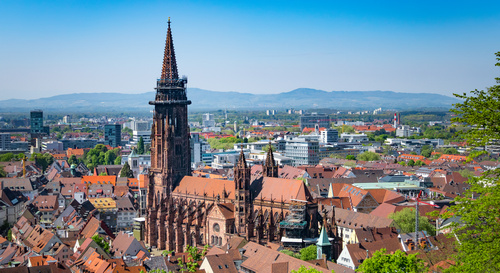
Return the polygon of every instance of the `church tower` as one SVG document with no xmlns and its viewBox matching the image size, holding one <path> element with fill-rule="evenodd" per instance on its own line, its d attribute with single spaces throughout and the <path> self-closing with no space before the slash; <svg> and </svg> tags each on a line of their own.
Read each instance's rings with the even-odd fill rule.
<svg viewBox="0 0 500 273">
<path fill-rule="evenodd" d="M 148 103 L 154 106 L 153 123 L 151 131 L 151 161 L 149 190 L 147 198 L 148 212 L 146 224 L 146 241 L 151 245 L 164 249 L 165 241 L 162 235 L 165 233 L 165 204 L 170 197 L 171 193 L 183 177 L 191 174 L 190 161 L 190 145 L 189 140 L 190 136 L 187 115 L 187 105 L 192 103 L 187 98 L 186 91 L 187 77 L 179 78 L 176 61 L 169 18 L 161 77 L 157 80 L 156 95 L 155 100 Z"/>
<path fill-rule="evenodd" d="M 251 207 L 250 192 L 250 184 L 251 174 L 250 169 L 247 165 L 243 150 L 241 150 L 238 162 L 235 166 L 234 169 L 235 195 L 235 223 L 236 233 L 240 234 L 244 234 L 251 231 L 246 230 L 247 226 L 247 222 L 252 211 Z"/>
<path fill-rule="evenodd" d="M 275 162 L 271 142 L 269 142 L 267 154 L 265 162 L 262 168 L 264 178 L 265 177 L 273 177 L 278 178 L 278 167 Z"/>
</svg>

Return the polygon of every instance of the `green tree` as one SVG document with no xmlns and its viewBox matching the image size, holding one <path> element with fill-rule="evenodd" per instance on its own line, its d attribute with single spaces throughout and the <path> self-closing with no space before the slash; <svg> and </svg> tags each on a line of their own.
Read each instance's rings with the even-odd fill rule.
<svg viewBox="0 0 500 273">
<path fill-rule="evenodd" d="M 7 175 L 6 171 L 4 170 L 4 166 L 0 165 L 0 177 L 6 177 Z"/>
<path fill-rule="evenodd" d="M 12 229 L 9 229 L 7 235 L 7 240 L 11 242 L 12 240 Z"/>
<path fill-rule="evenodd" d="M 398 250 L 393 254 L 387 254 L 384 248 L 380 250 L 375 252 L 372 257 L 365 260 L 363 262 L 358 268 L 357 272 L 371 273 L 388 272 L 405 272 L 409 273 L 426 272 L 426 269 L 423 260 L 416 257 L 417 255 L 416 253 L 407 255 L 403 251 Z"/>
<path fill-rule="evenodd" d="M 459 154 L 458 150 L 455 148 L 447 148 L 444 150 L 444 154 L 448 154 L 457 155 Z"/>
<path fill-rule="evenodd" d="M 137 147 L 137 153 L 140 154 L 144 154 L 144 141 L 142 136 L 141 136 L 138 142 Z"/>
<path fill-rule="evenodd" d="M 114 160 L 114 165 L 121 165 L 121 156 L 117 156 L 119 157 L 116 157 L 115 162 Z"/>
<path fill-rule="evenodd" d="M 292 251 L 287 249 L 284 249 L 280 251 L 280 252 L 288 255 L 292 257 L 300 259 L 300 253 L 296 253 Z"/>
<path fill-rule="evenodd" d="M 474 173 L 468 169 L 463 169 L 458 171 L 462 177 L 473 177 L 474 175 Z"/>
<path fill-rule="evenodd" d="M 415 166 L 422 166 L 426 164 L 420 160 L 418 160 L 415 162 Z"/>
<path fill-rule="evenodd" d="M 305 261 L 317 259 L 317 246 L 314 244 L 307 247 L 303 248 L 299 251 L 300 253 L 300 259 Z"/>
<path fill-rule="evenodd" d="M 187 261 L 184 263 L 180 257 L 178 260 L 178 264 L 181 269 L 182 272 L 196 272 L 199 267 L 199 266 L 198 262 L 203 260 L 205 256 L 209 246 L 207 245 L 206 244 L 202 250 L 198 250 L 196 247 L 187 245 L 187 247 L 186 245 L 188 255 L 187 257 Z"/>
<path fill-rule="evenodd" d="M 406 208 L 398 212 L 392 213 L 387 218 L 393 219 L 396 223 L 401 229 L 401 233 L 406 233 L 415 232 L 415 208 Z M 428 218 L 424 216 L 419 216 L 419 231 L 425 230 L 430 235 L 435 235 L 435 226 L 430 223 Z"/>
<path fill-rule="evenodd" d="M 0 155 L 0 161 L 2 162 L 6 162 L 10 161 L 14 158 L 14 154 L 12 153 L 6 153 L 2 155 Z"/>
<path fill-rule="evenodd" d="M 125 177 L 132 178 L 134 177 L 133 172 L 130 168 L 130 164 L 129 166 L 128 162 L 125 162 L 122 168 L 120 173 L 120 177 Z"/>
<path fill-rule="evenodd" d="M 407 163 L 408 166 L 415 166 L 415 161 L 412 159 L 410 159 Z"/>
<path fill-rule="evenodd" d="M 110 249 L 110 244 L 103 239 L 102 237 L 97 234 L 92 237 L 92 240 L 96 242 L 105 252 L 109 253 Z"/>
<path fill-rule="evenodd" d="M 42 169 L 42 170 L 44 173 L 47 168 L 47 167 L 51 165 L 54 161 L 54 159 L 52 155 L 48 153 L 41 154 L 39 153 L 33 153 L 30 158 L 31 161 L 35 161 Z"/>
<path fill-rule="evenodd" d="M 78 164 L 78 160 L 75 155 L 71 155 L 69 159 L 67 160 L 68 164 Z"/>
<path fill-rule="evenodd" d="M 347 155 L 346 158 L 348 160 L 356 160 L 356 157 L 353 155 Z"/>
<path fill-rule="evenodd" d="M 429 145 L 424 145 L 421 150 L 421 155 L 427 158 L 429 158 L 430 157 L 433 150 L 433 148 Z"/>
<path fill-rule="evenodd" d="M 449 269 L 450 272 L 500 272 L 500 215 L 500 170 L 486 171 L 483 176 L 478 178 L 473 177 L 468 180 L 469 190 L 463 195 L 455 199 L 456 205 L 449 208 L 449 213 L 442 217 L 460 217 L 462 225 L 455 225 L 454 233 L 460 241 L 455 259 L 456 264 Z M 500 85 L 495 85 L 484 90 L 474 90 L 471 94 L 455 95 L 464 101 L 454 105 L 456 109 L 452 110 L 457 116 L 451 120 L 455 123 L 461 123 L 468 126 L 468 130 L 463 133 L 468 144 L 473 147 L 483 147 L 492 142 L 496 142 L 500 137 Z M 496 53 L 497 61 L 496 66 L 500 66 L 500 51 Z M 496 77 L 497 83 L 500 83 L 500 77 Z"/>
<path fill-rule="evenodd" d="M 320 273 L 323 272 L 316 269 L 311 266 L 307 267 L 307 269 L 304 265 L 300 265 L 302 266 L 297 270 L 291 270 L 291 273 Z M 332 269 L 332 273 L 334 272 Z"/>
<path fill-rule="evenodd" d="M 367 151 L 362 153 L 357 156 L 357 159 L 363 161 L 375 161 L 380 160 L 380 156 L 376 153 L 369 151 Z"/>
</svg>

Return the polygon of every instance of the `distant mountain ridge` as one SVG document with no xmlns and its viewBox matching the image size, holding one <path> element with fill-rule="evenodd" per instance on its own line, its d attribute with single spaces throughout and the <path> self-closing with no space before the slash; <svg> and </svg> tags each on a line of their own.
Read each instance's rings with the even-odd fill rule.
<svg viewBox="0 0 500 273">
<path fill-rule="evenodd" d="M 305 88 L 301 88 L 277 94 L 252 94 L 248 93 L 211 91 L 197 88 L 188 88 L 188 98 L 193 102 L 189 109 L 194 111 L 201 110 L 230 109 L 236 110 L 261 109 L 285 109 L 289 108 L 302 109 L 325 108 L 344 110 L 351 110 L 362 109 L 369 110 L 378 108 L 406 110 L 428 108 L 449 108 L 460 100 L 455 98 L 437 94 L 425 93 L 404 93 L 389 91 L 327 91 Z M 155 98 L 155 91 L 137 94 L 109 93 L 77 93 L 60 95 L 44 98 L 29 100 L 18 99 L 0 100 L 0 112 L 14 112 L 27 111 L 33 109 L 42 109 L 46 111 L 63 112 L 110 111 L 147 111 L 153 108 L 147 103 Z"/>
</svg>

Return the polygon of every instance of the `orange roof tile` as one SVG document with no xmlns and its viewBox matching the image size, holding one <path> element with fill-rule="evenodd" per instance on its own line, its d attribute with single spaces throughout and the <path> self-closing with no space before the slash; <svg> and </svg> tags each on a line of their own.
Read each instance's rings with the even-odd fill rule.
<svg viewBox="0 0 500 273">
<path fill-rule="evenodd" d="M 82 183 L 87 184 L 111 184 L 114 186 L 116 186 L 116 181 L 117 177 L 115 176 L 82 176 L 82 180 L 81 178 Z"/>
</svg>

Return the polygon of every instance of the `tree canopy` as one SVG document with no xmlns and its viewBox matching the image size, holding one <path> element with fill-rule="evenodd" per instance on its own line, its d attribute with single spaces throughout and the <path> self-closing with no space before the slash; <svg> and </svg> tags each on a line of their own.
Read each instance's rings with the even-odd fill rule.
<svg viewBox="0 0 500 273">
<path fill-rule="evenodd" d="M 461 242 L 457 246 L 458 252 L 455 258 L 456 264 L 449 268 L 448 272 L 500 272 L 500 215 L 500 169 L 485 172 L 483 176 L 478 178 L 474 177 L 470 178 L 468 182 L 470 186 L 469 190 L 463 195 L 455 199 L 456 205 L 450 207 L 449 213 L 443 217 L 460 217 L 461 225 L 456 224 L 454 233 Z M 451 122 L 464 124 L 468 126 L 465 136 L 468 144 L 474 147 L 482 147 L 491 143 L 497 143 L 500 138 L 500 85 L 495 85 L 484 90 L 473 90 L 470 94 L 454 95 L 464 100 L 462 103 L 457 103 L 452 111 L 457 115 Z M 500 66 L 500 52 L 496 52 L 497 60 L 496 66 Z M 500 77 L 496 77 L 497 83 L 500 83 Z"/>
<path fill-rule="evenodd" d="M 380 156 L 376 153 L 369 151 L 367 151 L 362 153 L 357 156 L 357 159 L 363 161 L 375 161 L 380 160 Z"/>
<path fill-rule="evenodd" d="M 53 156 L 49 153 L 43 153 L 45 154 L 37 153 L 33 153 L 30 158 L 31 162 L 32 161 L 34 160 L 41 168 L 44 173 L 47 168 L 47 167 L 51 165 L 54 161 L 54 160 Z"/>
<path fill-rule="evenodd" d="M 291 273 L 320 273 L 322 272 L 316 269 L 311 266 L 307 267 L 307 269 L 304 265 L 300 265 L 302 266 L 297 270 L 291 270 Z M 333 273 L 334 273 L 333 269 L 332 272 Z"/>
<path fill-rule="evenodd" d="M 120 172 L 120 177 L 122 177 L 133 178 L 134 176 L 133 171 L 132 171 L 128 162 L 125 162 Z"/>
<path fill-rule="evenodd" d="M 425 268 L 423 260 L 417 258 L 416 255 L 418 254 L 411 254 L 407 255 L 403 251 L 398 250 L 393 254 L 387 254 L 384 248 L 380 250 L 375 252 L 373 256 L 363 261 L 357 270 L 357 272 L 371 273 L 388 272 L 405 272 L 410 273 L 425 272 Z"/>
<path fill-rule="evenodd" d="M 141 136 L 138 142 L 137 147 L 137 154 L 144 154 L 145 150 L 143 137 Z"/>
<path fill-rule="evenodd" d="M 89 150 L 85 155 L 83 159 L 84 164 L 91 170 L 92 170 L 99 165 L 112 165 L 118 163 L 114 161 L 118 158 L 119 153 L 119 149 L 117 148 L 110 150 L 108 150 L 106 146 L 102 144 L 97 144 L 94 148 Z"/>
<path fill-rule="evenodd" d="M 393 219 L 400 228 L 402 233 L 406 233 L 415 232 L 415 218 L 416 214 L 414 208 L 406 208 L 398 212 L 392 213 L 387 218 Z M 428 218 L 424 216 L 419 216 L 419 231 L 425 230 L 429 235 L 435 235 L 435 226 L 430 223 Z"/>
<path fill-rule="evenodd" d="M 188 254 L 187 261 L 184 263 L 181 258 L 178 259 L 178 263 L 181 269 L 181 272 L 196 272 L 200 266 L 198 262 L 202 261 L 204 258 L 207 252 L 209 246 L 205 245 L 202 250 L 200 250 L 196 247 L 187 245 L 187 249 L 186 251 Z"/>
</svg>

